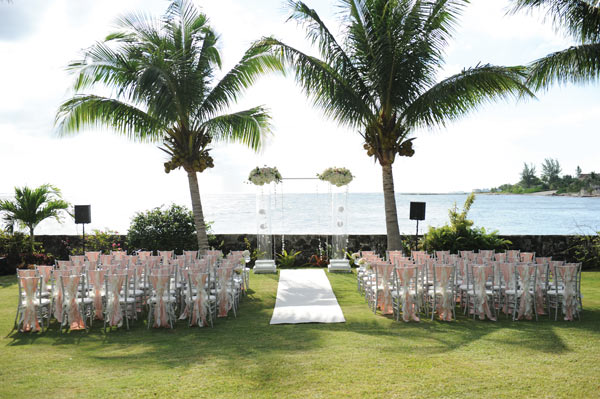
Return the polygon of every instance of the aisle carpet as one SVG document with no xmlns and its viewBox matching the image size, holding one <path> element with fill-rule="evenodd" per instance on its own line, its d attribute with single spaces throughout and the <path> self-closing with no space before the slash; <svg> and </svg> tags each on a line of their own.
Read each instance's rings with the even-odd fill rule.
<svg viewBox="0 0 600 399">
<path fill-rule="evenodd" d="M 345 319 L 324 270 L 304 269 L 296 270 L 281 270 L 275 307 L 270 324 L 324 323 L 336 323 L 345 322 Z"/>
</svg>

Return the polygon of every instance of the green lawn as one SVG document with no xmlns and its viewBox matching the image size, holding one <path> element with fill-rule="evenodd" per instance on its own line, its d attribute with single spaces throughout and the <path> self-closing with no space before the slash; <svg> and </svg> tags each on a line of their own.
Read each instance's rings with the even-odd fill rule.
<svg viewBox="0 0 600 399">
<path fill-rule="evenodd" d="M 45 334 L 10 333 L 16 305 L 17 289 L 15 277 L 0 277 L 0 398 L 41 397 L 86 397 L 305 398 L 354 397 L 359 398 L 420 397 L 510 397 L 573 397 L 600 397 L 600 272 L 587 272 L 583 276 L 584 312 L 582 322 L 544 321 L 534 322 L 476 321 L 462 317 L 451 323 L 425 321 L 407 324 L 371 313 L 356 288 L 354 275 L 328 275 L 348 322 L 342 324 L 268 325 L 276 296 L 277 275 L 251 276 L 251 293 L 243 302 L 237 319 L 219 320 L 214 328 L 189 328 L 181 322 L 174 330 L 147 330 L 143 320 L 130 330 L 114 330 L 104 335 L 99 322 L 90 332 L 59 333 L 56 321 Z"/>
</svg>

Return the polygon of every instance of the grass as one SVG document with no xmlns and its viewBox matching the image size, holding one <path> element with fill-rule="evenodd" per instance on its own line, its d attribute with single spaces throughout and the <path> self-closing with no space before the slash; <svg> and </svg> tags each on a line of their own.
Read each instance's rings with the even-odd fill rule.
<svg viewBox="0 0 600 399">
<path fill-rule="evenodd" d="M 44 334 L 10 333 L 16 305 L 17 289 L 15 277 L 0 277 L 0 398 L 41 397 L 83 397 L 306 398 L 353 397 L 359 398 L 420 397 L 500 398 L 551 397 L 598 397 L 600 388 L 600 272 L 586 272 L 583 278 L 584 307 L 583 322 L 570 322 L 541 320 L 537 322 L 477 321 L 463 317 L 452 323 L 433 321 L 407 324 L 371 313 L 356 288 L 354 275 L 328 275 L 348 322 L 340 324 L 269 325 L 276 294 L 278 276 L 272 275 L 251 276 L 251 294 L 244 299 L 237 319 L 219 320 L 214 329 L 189 328 L 182 323 L 173 330 L 147 330 L 144 321 L 136 323 L 132 330 L 114 330 L 104 334 L 99 322 L 88 332 L 59 333 L 56 323 Z"/>
</svg>

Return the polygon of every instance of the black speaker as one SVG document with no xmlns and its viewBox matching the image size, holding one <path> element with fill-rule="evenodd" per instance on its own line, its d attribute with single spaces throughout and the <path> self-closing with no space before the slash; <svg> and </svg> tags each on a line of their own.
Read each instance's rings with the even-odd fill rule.
<svg viewBox="0 0 600 399">
<path fill-rule="evenodd" d="M 76 205 L 74 206 L 75 216 L 75 222 L 76 224 L 80 224 L 91 223 L 91 206 L 89 205 Z"/>
<path fill-rule="evenodd" d="M 425 215 L 426 203 L 424 202 L 410 202 L 410 220 L 425 220 Z"/>
</svg>

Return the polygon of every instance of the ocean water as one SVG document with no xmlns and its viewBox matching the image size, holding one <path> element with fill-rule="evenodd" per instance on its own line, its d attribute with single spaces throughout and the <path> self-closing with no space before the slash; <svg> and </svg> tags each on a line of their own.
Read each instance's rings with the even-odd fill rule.
<svg viewBox="0 0 600 399">
<path fill-rule="evenodd" d="M 587 198 L 509 195 L 478 195 L 468 215 L 475 225 L 507 235 L 532 234 L 579 234 L 600 231 L 600 198 Z M 283 194 L 272 196 L 272 233 L 299 234 L 305 233 L 326 234 L 331 231 L 331 196 L 326 193 L 316 194 Z M 216 233 L 256 233 L 256 196 L 251 194 L 225 194 L 221 195 L 208 195 L 203 199 L 206 219 L 214 222 L 213 229 Z M 399 226 L 402 233 L 414 234 L 417 222 L 409 220 L 410 201 L 426 202 L 426 220 L 419 223 L 419 232 L 426 231 L 428 226 L 441 226 L 448 222 L 448 210 L 456 204 L 461 210 L 468 194 L 423 195 L 419 194 L 396 194 Z M 347 206 L 349 234 L 385 234 L 385 223 L 383 193 L 349 193 Z"/>
<path fill-rule="evenodd" d="M 468 216 L 476 225 L 508 235 L 530 234 L 537 235 L 593 233 L 600 230 L 600 198 L 583 198 L 509 195 L 478 195 Z M 272 195 L 271 219 L 272 234 L 327 234 L 331 232 L 331 195 L 327 192 L 296 194 L 289 193 Z M 202 196 L 205 219 L 213 222 L 213 232 L 223 234 L 253 234 L 257 233 L 256 216 L 256 196 L 252 194 L 210 194 Z M 440 226 L 448 222 L 448 210 L 456 203 L 461 209 L 468 195 L 461 194 L 426 195 L 417 194 L 396 194 L 399 224 L 401 232 L 407 234 L 415 234 L 416 222 L 409 220 L 409 205 L 411 201 L 426 202 L 426 220 L 419 223 L 419 232 L 425 232 L 429 226 Z M 347 229 L 348 234 L 386 234 L 383 193 L 349 193 L 346 207 L 348 216 Z M 93 229 L 110 229 L 125 234 L 135 212 L 145 210 L 132 203 L 128 209 L 95 202 L 92 206 L 92 225 L 86 225 L 86 233 L 91 233 Z M 72 220 L 60 224 L 53 220 L 48 220 L 41 223 L 36 230 L 36 234 L 82 234 L 81 225 L 75 225 Z"/>
</svg>

